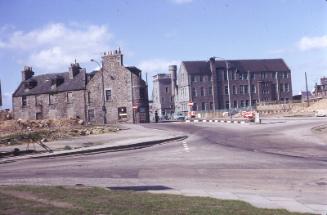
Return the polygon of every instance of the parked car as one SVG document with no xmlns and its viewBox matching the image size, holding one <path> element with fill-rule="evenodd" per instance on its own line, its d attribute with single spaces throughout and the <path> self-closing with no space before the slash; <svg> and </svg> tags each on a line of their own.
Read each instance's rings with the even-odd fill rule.
<svg viewBox="0 0 327 215">
<path fill-rule="evenodd" d="M 174 119 L 177 120 L 185 120 L 185 115 L 182 113 L 178 113 L 174 115 Z"/>
<path fill-rule="evenodd" d="M 319 109 L 321 110 L 317 110 L 315 114 L 316 117 L 327 117 L 327 110 Z"/>
</svg>

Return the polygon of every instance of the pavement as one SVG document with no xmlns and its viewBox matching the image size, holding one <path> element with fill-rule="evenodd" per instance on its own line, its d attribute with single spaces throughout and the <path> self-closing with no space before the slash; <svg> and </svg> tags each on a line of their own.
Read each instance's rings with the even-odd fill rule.
<svg viewBox="0 0 327 215">
<path fill-rule="evenodd" d="M 39 145 L 35 143 L 16 145 L 12 145 L 0 147 L 0 151 L 5 152 L 12 152 L 16 147 L 21 151 L 28 149 L 34 150 L 36 152 L 27 155 L 4 157 L 6 158 L 0 158 L 0 163 L 3 163 L 31 158 L 52 157 L 64 156 L 68 155 L 79 154 L 94 153 L 104 151 L 112 151 L 142 148 L 170 141 L 174 141 L 187 138 L 187 136 L 180 134 L 182 133 L 174 132 L 174 133 L 156 129 L 148 129 L 139 125 L 131 124 L 125 124 L 120 127 L 117 132 L 113 132 L 95 135 L 89 135 L 85 136 L 73 137 L 66 139 L 43 143 L 50 148 L 53 152 L 49 152 Z"/>
</svg>

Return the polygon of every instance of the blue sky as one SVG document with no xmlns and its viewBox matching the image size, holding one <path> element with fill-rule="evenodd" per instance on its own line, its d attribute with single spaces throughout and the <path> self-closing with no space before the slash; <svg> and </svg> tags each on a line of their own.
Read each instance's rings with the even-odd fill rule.
<svg viewBox="0 0 327 215">
<path fill-rule="evenodd" d="M 293 94 L 297 94 L 301 89 L 305 89 L 304 72 L 308 73 L 309 86 L 311 90 L 321 76 L 327 76 L 327 0 L 321 0 L 140 0 L 4 0 L 0 0 L 0 76 L 5 104 L 4 107 L 11 107 L 11 95 L 21 81 L 21 71 L 24 65 L 32 66 L 37 74 L 52 72 L 64 72 L 75 59 L 90 72 L 96 65 L 88 61 L 91 57 L 100 60 L 101 53 L 119 47 L 124 51 L 124 65 L 134 65 L 140 67 L 148 76 L 151 82 L 151 75 L 161 72 L 166 72 L 169 64 L 178 63 L 182 60 L 206 60 L 212 56 L 218 56 L 230 59 L 271 58 L 283 58 L 292 71 L 293 81 Z"/>
</svg>

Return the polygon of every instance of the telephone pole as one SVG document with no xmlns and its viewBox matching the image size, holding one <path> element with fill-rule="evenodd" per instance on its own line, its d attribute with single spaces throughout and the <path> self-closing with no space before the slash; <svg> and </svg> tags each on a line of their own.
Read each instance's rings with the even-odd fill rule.
<svg viewBox="0 0 327 215">
<path fill-rule="evenodd" d="M 305 78 L 306 86 L 306 90 L 307 104 L 308 108 L 310 104 L 309 99 L 308 83 L 307 82 L 307 74 L 305 71 Z"/>
</svg>

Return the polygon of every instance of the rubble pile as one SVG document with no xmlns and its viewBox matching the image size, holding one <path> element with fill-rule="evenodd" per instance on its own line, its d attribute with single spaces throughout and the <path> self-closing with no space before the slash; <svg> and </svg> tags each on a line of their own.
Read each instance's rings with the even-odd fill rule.
<svg viewBox="0 0 327 215">
<path fill-rule="evenodd" d="M 77 119 L 47 120 L 23 120 L 19 119 L 17 120 L 12 120 L 4 121 L 0 123 L 0 145 L 3 144 L 7 145 L 16 144 L 28 143 L 40 141 L 49 141 L 77 136 L 83 136 L 95 134 L 100 134 L 119 131 L 119 127 L 107 126 L 85 126 L 83 120 Z"/>
<path fill-rule="evenodd" d="M 6 110 L 0 110 L 0 122 L 8 120 L 11 120 L 12 118 L 12 112 L 8 109 L 4 109 Z"/>
</svg>

